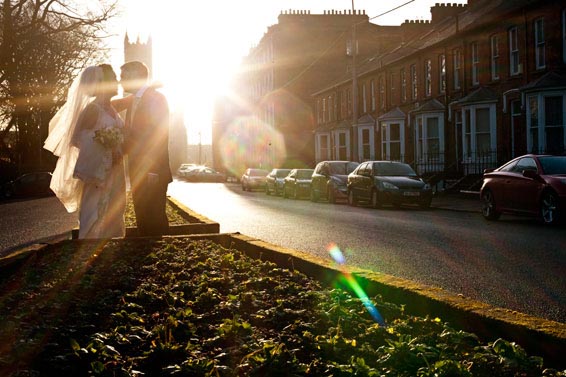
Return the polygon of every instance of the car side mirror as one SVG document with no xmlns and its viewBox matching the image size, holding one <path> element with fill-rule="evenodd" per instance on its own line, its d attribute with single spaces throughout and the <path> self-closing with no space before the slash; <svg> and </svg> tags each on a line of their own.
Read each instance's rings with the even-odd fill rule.
<svg viewBox="0 0 566 377">
<path fill-rule="evenodd" d="M 535 170 L 529 169 L 525 170 L 523 170 L 522 175 L 527 178 L 534 179 L 538 178 L 539 177 L 538 173 Z"/>
<path fill-rule="evenodd" d="M 486 170 L 485 168 L 483 172 L 484 174 L 493 172 L 495 169 L 496 168 L 487 168 Z"/>
</svg>

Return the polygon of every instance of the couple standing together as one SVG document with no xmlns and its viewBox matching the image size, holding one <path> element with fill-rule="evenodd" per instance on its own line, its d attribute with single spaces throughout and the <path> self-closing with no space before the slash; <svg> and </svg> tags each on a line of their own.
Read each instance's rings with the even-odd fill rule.
<svg viewBox="0 0 566 377">
<path fill-rule="evenodd" d="M 118 81 L 112 67 L 108 64 L 86 67 L 72 85 L 68 94 L 67 101 L 50 122 L 49 131 L 44 147 L 59 157 L 50 186 L 69 213 L 79 210 L 79 238 L 100 238 L 123 237 L 125 233 L 124 215 L 126 203 L 125 157 L 127 162 L 131 190 L 139 236 L 158 236 L 167 233 L 168 223 L 165 211 L 167 186 L 172 180 L 168 153 L 169 109 L 165 96 L 148 85 L 149 71 L 143 63 L 132 60 L 121 67 L 120 84 L 128 96 L 118 99 L 111 99 L 118 94 Z M 125 122 L 117 113 L 126 111 Z"/>
</svg>

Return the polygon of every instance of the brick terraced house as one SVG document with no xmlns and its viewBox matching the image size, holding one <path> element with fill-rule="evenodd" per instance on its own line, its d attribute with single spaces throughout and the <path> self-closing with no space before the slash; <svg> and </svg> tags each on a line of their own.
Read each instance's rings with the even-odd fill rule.
<svg viewBox="0 0 566 377">
<path fill-rule="evenodd" d="M 242 74 L 237 78 L 234 91 L 238 98 L 224 98 L 217 102 L 213 122 L 213 144 L 215 160 L 219 169 L 237 171 L 245 167 L 280 167 L 285 164 L 290 167 L 311 166 L 315 163 L 313 133 L 316 124 L 312 104 L 312 93 L 331 82 L 343 72 L 352 72 L 352 54 L 355 47 L 352 43 L 352 26 L 356 25 L 357 48 L 359 59 L 366 58 L 380 51 L 389 50 L 400 41 L 400 29 L 394 26 L 381 26 L 370 23 L 365 11 L 329 10 L 321 14 L 312 14 L 308 11 L 288 10 L 279 15 L 277 24 L 270 26 L 257 45 L 250 50 L 242 65 Z"/>
<path fill-rule="evenodd" d="M 431 8 L 432 21 L 407 21 L 399 26 L 403 40 L 391 49 L 360 59 L 357 68 L 357 81 L 359 118 L 352 120 L 352 106 L 348 92 L 353 88 L 352 76 L 347 72 L 313 93 L 313 104 L 316 114 L 316 125 L 314 133 L 316 161 L 331 159 L 348 159 L 358 161 L 377 159 L 405 161 L 432 181 L 441 185 L 458 183 L 460 189 L 474 188 L 480 180 L 483 168 L 494 167 L 511 158 L 529 152 L 566 153 L 566 3 L 541 0 L 469 0 L 467 4 L 437 4 Z"/>
<path fill-rule="evenodd" d="M 438 3 L 431 7 L 431 21 L 406 21 L 400 26 L 381 26 L 372 24 L 364 11 L 326 11 L 322 14 L 312 14 L 308 11 L 285 11 L 280 14 L 277 24 L 271 26 L 245 59 L 235 92 L 239 96 L 217 104 L 213 127 L 213 147 L 217 168 L 234 171 L 249 166 L 266 168 L 303 165 L 312 167 L 317 162 L 329 159 L 362 161 L 375 159 L 400 160 L 409 163 L 439 188 L 471 188 L 480 182 L 482 169 L 496 166 L 513 157 L 529 152 L 566 153 L 566 4 L 549 0 L 469 0 L 467 4 Z"/>
</svg>

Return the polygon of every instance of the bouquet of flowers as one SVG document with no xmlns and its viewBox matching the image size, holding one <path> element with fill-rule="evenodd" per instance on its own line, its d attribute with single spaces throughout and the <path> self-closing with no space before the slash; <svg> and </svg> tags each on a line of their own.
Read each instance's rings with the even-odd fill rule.
<svg viewBox="0 0 566 377">
<path fill-rule="evenodd" d="M 124 139 L 123 133 L 121 129 L 116 127 L 110 127 L 101 129 L 95 131 L 94 140 L 105 147 L 109 149 L 115 148 L 119 146 L 123 143 Z"/>
</svg>

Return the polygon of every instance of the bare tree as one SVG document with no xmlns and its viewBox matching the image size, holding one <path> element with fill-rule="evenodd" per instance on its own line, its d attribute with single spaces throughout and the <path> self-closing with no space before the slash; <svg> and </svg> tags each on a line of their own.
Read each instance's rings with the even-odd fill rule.
<svg viewBox="0 0 566 377">
<path fill-rule="evenodd" d="M 101 42 L 106 35 L 104 28 L 106 22 L 115 15 L 116 2 L 108 3 L 104 1 L 92 2 L 90 9 L 72 0 L 2 0 L 1 5 L 0 24 L 2 28 L 0 32 L 0 158 L 7 159 L 17 163 L 23 170 L 44 165 L 42 147 L 47 134 L 49 120 L 65 98 L 66 90 L 72 80 L 83 67 L 105 55 Z M 96 4 L 96 9 L 92 9 L 92 3 Z"/>
</svg>

